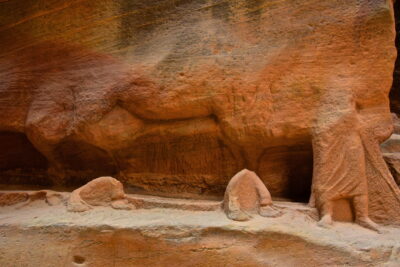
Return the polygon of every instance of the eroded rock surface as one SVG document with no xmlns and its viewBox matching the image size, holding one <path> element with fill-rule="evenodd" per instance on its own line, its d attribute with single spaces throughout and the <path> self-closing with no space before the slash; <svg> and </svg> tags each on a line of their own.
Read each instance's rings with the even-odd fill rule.
<svg viewBox="0 0 400 267">
<path fill-rule="evenodd" d="M 275 204 L 285 211 L 282 216 L 275 218 L 267 218 L 256 215 L 250 222 L 238 222 L 229 220 L 222 211 L 197 212 L 172 209 L 132 210 L 117 210 L 107 207 L 99 207 L 83 213 L 68 212 L 59 206 L 33 205 L 19 209 L 0 207 L 0 265 L 5 267 L 24 266 L 88 266 L 92 267 L 113 266 L 223 266 L 253 267 L 266 266 L 398 266 L 400 258 L 400 249 L 398 239 L 400 232 L 399 228 L 383 227 L 385 232 L 380 235 L 353 224 L 336 222 L 332 229 L 316 227 L 316 221 L 309 216 L 310 207 L 299 203 L 284 203 L 276 201 Z"/>
<path fill-rule="evenodd" d="M 395 59 L 393 7 L 391 1 L 352 0 L 347 2 L 326 0 L 289 1 L 284 0 L 192 1 L 76 1 L 72 2 L 38 1 L 33 5 L 20 0 L 1 1 L 0 84 L 0 132 L 14 140 L 28 140 L 18 147 L 19 154 L 8 157 L 9 142 L 0 142 L 0 154 L 10 160 L 0 162 L 1 177 L 20 177 L 18 157 L 26 152 L 41 156 L 25 170 L 37 169 L 36 180 L 62 184 L 82 184 L 98 176 L 113 175 L 128 185 L 156 194 L 188 196 L 222 195 L 230 177 L 244 167 L 257 172 L 273 196 L 292 198 L 291 188 L 303 188 L 295 194 L 306 200 L 311 190 L 317 207 L 330 213 L 332 199 L 347 199 L 362 195 L 364 201 L 354 209 L 368 214 L 376 221 L 387 223 L 400 222 L 400 192 L 388 170 L 379 150 L 379 144 L 391 135 L 392 125 L 388 99 Z M 299 184 L 292 163 L 296 157 L 304 163 Z M 279 164 L 270 164 L 273 158 L 279 159 Z M 20 184 L 35 179 L 19 179 Z"/>
<path fill-rule="evenodd" d="M 258 176 L 254 172 L 244 169 L 238 173 L 232 178 L 227 187 L 224 198 L 224 209 L 229 219 L 240 221 L 245 221 L 250 219 L 252 214 L 259 214 L 265 217 L 279 217 L 282 213 L 274 207 L 270 193 Z"/>
<path fill-rule="evenodd" d="M 396 152 L 398 153 L 384 153 L 384 158 L 389 167 L 390 171 L 391 171 L 394 178 L 397 184 L 400 186 L 400 152 Z"/>
<path fill-rule="evenodd" d="M 67 207 L 68 211 L 79 212 L 86 211 L 90 209 L 94 206 L 110 206 L 116 209 L 131 209 L 135 207 L 129 203 L 125 195 L 122 183 L 114 178 L 110 177 L 100 177 L 91 181 L 85 185 L 73 191 L 68 201 L 68 205 Z"/>
<path fill-rule="evenodd" d="M 9 206 L 15 206 L 20 208 L 26 206 L 30 205 L 33 201 L 44 201 L 51 206 L 60 204 L 64 202 L 66 198 L 64 193 L 62 193 L 46 190 L 40 190 L 42 191 L 22 192 L 18 191 L 4 192 L 0 192 L 0 207 Z"/>
<path fill-rule="evenodd" d="M 397 184 L 400 186 L 400 120 L 396 114 L 393 114 L 394 130 L 394 134 L 380 146 L 383 153 L 384 158 Z"/>
</svg>

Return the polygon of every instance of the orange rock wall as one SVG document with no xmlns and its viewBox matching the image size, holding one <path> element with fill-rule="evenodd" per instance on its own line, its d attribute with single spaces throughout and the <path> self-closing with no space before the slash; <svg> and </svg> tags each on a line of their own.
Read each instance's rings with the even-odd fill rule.
<svg viewBox="0 0 400 267">
<path fill-rule="evenodd" d="M 0 2 L 0 157 L 0 161 L 1 181 L 7 183 L 27 183 L 82 184 L 97 176 L 112 175 L 134 188 L 156 194 L 179 195 L 221 195 L 231 176 L 245 167 L 256 171 L 274 197 L 285 197 L 306 201 L 310 193 L 313 159 L 311 142 L 315 129 L 354 107 L 375 138 L 381 141 L 390 134 L 391 122 L 388 99 L 396 53 L 393 11 L 390 1 L 351 0 L 347 1 L 317 0 L 296 1 L 278 0 L 245 0 L 219 1 L 215 0 L 103 1 L 12 1 Z M 31 152 L 35 160 L 26 163 L 18 159 Z M 14 140 L 25 138 L 20 147 Z"/>
</svg>

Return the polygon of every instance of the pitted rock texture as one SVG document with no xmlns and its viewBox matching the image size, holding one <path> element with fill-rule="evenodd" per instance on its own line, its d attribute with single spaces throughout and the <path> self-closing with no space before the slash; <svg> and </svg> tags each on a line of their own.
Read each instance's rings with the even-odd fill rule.
<svg viewBox="0 0 400 267">
<path fill-rule="evenodd" d="M 113 175 L 129 186 L 155 194 L 176 195 L 222 195 L 230 177 L 244 167 L 257 172 L 273 196 L 308 199 L 311 191 L 319 209 L 334 198 L 352 198 L 356 195 L 369 195 L 370 215 L 378 221 L 387 222 L 400 221 L 400 193 L 383 160 L 378 145 L 392 133 L 392 124 L 388 99 L 396 53 L 393 8 L 391 1 L 350 0 L 345 2 L 326 0 L 289 1 L 284 0 L 236 1 L 196 0 L 176 1 L 167 0 L 153 1 L 36 1 L 31 3 L 13 0 L 0 2 L 0 81 L 0 132 L 18 144 L 0 141 L 0 156 L 10 160 L 0 161 L 1 179 L 8 182 L 33 183 L 82 184 L 98 176 Z M 19 161 L 20 156 L 30 152 L 35 161 Z M 10 145 L 17 147 L 16 155 L 8 155 Z M 343 164 L 340 174 L 335 173 L 335 164 Z M 313 172 L 313 187 L 310 191 Z M 332 179 L 337 174 L 339 181 Z"/>
</svg>

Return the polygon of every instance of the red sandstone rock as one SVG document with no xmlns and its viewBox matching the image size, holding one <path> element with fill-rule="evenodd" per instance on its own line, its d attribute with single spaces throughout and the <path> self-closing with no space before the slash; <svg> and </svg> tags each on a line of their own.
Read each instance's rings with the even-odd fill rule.
<svg viewBox="0 0 400 267">
<path fill-rule="evenodd" d="M 57 192 L 46 190 L 39 191 L 35 191 L 21 192 L 17 191 L 11 192 L 0 192 L 0 206 L 11 206 L 15 205 L 20 204 L 19 207 L 27 206 L 34 201 L 42 200 L 46 203 L 51 206 L 57 205 L 63 202 L 64 198 L 63 194 Z"/>
<path fill-rule="evenodd" d="M 9 206 L 17 204 L 23 202 L 28 201 L 29 197 L 28 193 L 14 192 L 7 193 L 3 192 L 1 193 L 0 194 L 0 206 Z"/>
<path fill-rule="evenodd" d="M 398 153 L 384 153 L 383 155 L 385 160 L 388 165 L 391 172 L 397 184 L 400 186 L 400 152 L 396 152 Z"/>
<path fill-rule="evenodd" d="M 384 160 L 385 160 L 397 184 L 400 185 L 400 120 L 397 116 L 396 114 L 391 114 L 393 115 L 394 129 L 394 134 L 380 146 L 383 153 Z"/>
<path fill-rule="evenodd" d="M 224 201 L 224 209 L 229 219 L 240 221 L 245 221 L 250 219 L 252 214 L 257 213 L 265 217 L 276 217 L 281 215 L 282 213 L 273 206 L 271 196 L 268 190 L 258 176 L 254 172 L 244 169 L 235 175 L 228 184 L 225 194 Z"/>
<path fill-rule="evenodd" d="M 291 198 L 290 188 L 312 183 L 313 198 L 322 215 L 331 215 L 335 200 L 359 198 L 363 201 L 353 201 L 356 217 L 366 219 L 370 215 L 374 220 L 385 223 L 400 223 L 400 192 L 390 174 L 379 150 L 379 143 L 389 137 L 393 129 L 388 100 L 396 51 L 394 45 L 395 34 L 392 4 L 388 1 L 283 1 L 229 1 L 214 3 L 193 0 L 176 3 L 152 1 L 90 1 L 67 3 L 56 2 L 23 6 L 19 0 L 2 2 L 0 30 L 0 130 L 5 136 L 0 142 L 0 160 L 3 176 L 24 177 L 16 170 L 48 170 L 46 182 L 65 184 L 82 183 L 101 175 L 115 175 L 125 183 L 155 194 L 178 195 L 221 195 L 230 177 L 239 170 L 247 168 L 258 173 L 273 195 Z M 297 177 L 296 154 L 306 167 Z M 20 157 L 28 154 L 37 159 L 34 164 Z M 11 153 L 7 140 L 13 140 L 17 153 Z M 306 199 L 309 187 L 299 193 Z M 44 173 L 38 173 L 37 180 L 43 182 Z M 301 147 L 301 155 L 290 152 Z M 283 166 L 284 172 L 275 166 Z M 273 159 L 280 161 L 272 165 Z"/>
<path fill-rule="evenodd" d="M 109 209 L 77 215 L 58 207 L 25 208 L 14 210 L 0 207 L 0 267 L 27 266 L 88 266 L 93 267 L 116 266 L 151 266 L 166 267 L 175 266 L 190 267 L 217 266 L 254 267 L 279 266 L 398 266 L 400 255 L 399 241 L 400 229 L 393 227 L 384 227 L 385 233 L 381 235 L 370 233 L 355 225 L 338 223 L 334 229 L 323 229 L 315 227 L 315 222 L 305 213 L 297 210 L 311 209 L 300 203 L 286 203 L 284 215 L 277 218 L 269 219 L 258 216 L 246 223 L 236 222 L 227 219 L 223 212 L 195 212 L 170 209 L 139 210 L 134 212 L 129 211 Z M 283 203 L 273 202 L 281 207 Z"/>
<path fill-rule="evenodd" d="M 92 208 L 92 206 L 110 206 L 116 209 L 130 209 L 134 206 L 131 206 L 126 199 L 122 184 L 117 180 L 111 177 L 100 177 L 91 181 L 85 185 L 73 191 L 68 201 L 68 205 L 67 207 L 68 211 L 79 212 L 86 211 Z"/>
</svg>

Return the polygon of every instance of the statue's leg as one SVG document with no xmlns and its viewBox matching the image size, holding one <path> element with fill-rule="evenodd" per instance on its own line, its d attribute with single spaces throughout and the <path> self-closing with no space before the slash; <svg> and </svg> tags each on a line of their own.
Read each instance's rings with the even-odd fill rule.
<svg viewBox="0 0 400 267">
<path fill-rule="evenodd" d="M 227 213 L 228 218 L 229 218 L 236 221 L 248 221 L 250 218 L 251 220 L 251 216 L 243 211 L 242 210 L 240 206 L 240 204 L 237 197 L 232 194 L 229 196 L 228 203 L 228 215 Z"/>
<path fill-rule="evenodd" d="M 324 227 L 329 227 L 332 225 L 333 207 L 333 201 L 331 200 L 324 200 L 320 206 L 320 220 L 318 223 L 319 226 Z"/>
<path fill-rule="evenodd" d="M 338 169 L 342 168 L 343 152 L 341 149 L 341 144 L 338 140 L 333 138 L 329 132 L 325 133 L 321 133 L 313 139 L 314 162 L 312 187 L 310 200 L 311 204 L 317 208 L 319 212 L 320 218 L 318 225 L 324 227 L 329 227 L 332 223 L 334 199 L 337 189 L 334 188 L 336 177 L 341 178 L 344 177 L 338 177 L 344 174 Z"/>
<path fill-rule="evenodd" d="M 377 231 L 379 234 L 380 232 L 378 225 L 371 220 L 368 215 L 368 196 L 366 195 L 358 195 L 353 198 L 353 204 L 355 212 L 355 220 L 359 225 L 372 230 Z"/>
<path fill-rule="evenodd" d="M 341 199 L 355 199 L 353 206 L 356 213 L 368 216 L 368 202 L 359 200 L 358 196 L 366 196 L 368 192 L 366 176 L 364 149 L 359 132 L 359 127 L 357 117 L 350 114 L 336 120 L 335 124 L 325 128 L 316 135 L 313 140 L 314 162 L 314 169 L 312 190 L 315 203 L 319 211 L 321 219 L 319 225 L 325 226 L 331 224 L 332 220 L 335 201 Z M 362 222 L 368 221 L 364 217 L 360 216 Z"/>
<path fill-rule="evenodd" d="M 270 194 L 270 193 L 266 187 L 260 180 L 255 180 L 255 185 L 259 199 L 259 206 L 260 204 L 259 210 L 259 214 L 264 217 L 277 217 L 283 214 L 282 213 L 282 212 L 273 205 L 272 198 Z"/>
</svg>

